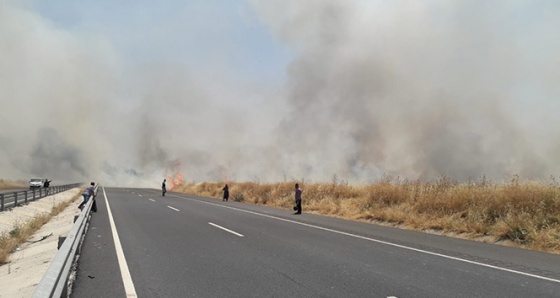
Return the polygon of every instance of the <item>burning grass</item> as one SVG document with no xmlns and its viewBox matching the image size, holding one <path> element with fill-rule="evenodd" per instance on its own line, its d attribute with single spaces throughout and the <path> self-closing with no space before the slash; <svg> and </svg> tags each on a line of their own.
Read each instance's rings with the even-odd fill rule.
<svg viewBox="0 0 560 298">
<path fill-rule="evenodd" d="M 54 205 L 49 213 L 44 213 L 36 216 L 31 220 L 27 222 L 19 222 L 15 224 L 12 230 L 7 233 L 0 234 L 0 265 L 6 264 L 8 262 L 10 254 L 18 247 L 22 244 L 44 225 L 57 215 L 66 209 L 69 205 L 80 197 L 79 193 L 70 200 L 66 202 Z"/>
<path fill-rule="evenodd" d="M 560 187 L 553 178 L 551 183 L 539 182 L 528 182 L 520 183 L 518 177 L 514 177 L 510 183 L 492 183 L 483 178 L 477 183 L 459 183 L 444 177 L 435 182 L 431 183 L 386 178 L 377 183 L 360 186 L 336 183 L 316 183 L 303 185 L 303 211 L 354 220 L 365 221 L 392 225 L 410 229 L 441 233 L 471 239 L 489 241 L 554 253 L 560 253 Z M 293 182 L 267 184 L 245 183 L 229 183 L 232 200 L 281 208 L 290 209 L 294 203 Z M 223 183 L 199 183 L 184 185 L 176 188 L 177 191 L 203 196 L 221 198 Z"/>
</svg>

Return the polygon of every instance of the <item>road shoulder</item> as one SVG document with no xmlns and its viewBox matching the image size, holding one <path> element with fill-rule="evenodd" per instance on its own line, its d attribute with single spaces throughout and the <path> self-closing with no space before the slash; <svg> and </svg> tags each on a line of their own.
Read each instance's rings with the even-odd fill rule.
<svg viewBox="0 0 560 298">
<path fill-rule="evenodd" d="M 57 252 L 58 237 L 67 235 L 73 225 L 74 216 L 79 214 L 78 206 L 81 200 L 77 200 L 43 226 L 11 255 L 8 263 L 0 267 L 0 297 L 31 297 L 33 292 L 40 281 Z M 50 212 L 53 206 L 70 201 L 80 191 L 78 187 L 70 190 L 50 196 L 21 207 L 17 207 L 12 210 L 0 213 L 0 232 L 9 233 L 17 223 L 25 223 L 40 214 Z"/>
</svg>

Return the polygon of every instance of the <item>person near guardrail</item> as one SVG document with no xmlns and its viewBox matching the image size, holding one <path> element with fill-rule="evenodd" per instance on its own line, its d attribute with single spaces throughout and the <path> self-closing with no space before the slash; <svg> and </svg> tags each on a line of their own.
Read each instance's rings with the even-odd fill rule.
<svg viewBox="0 0 560 298">
<path fill-rule="evenodd" d="M 45 179 L 44 184 L 43 182 L 43 186 L 46 190 L 46 195 L 50 195 L 49 194 L 50 183 L 52 180 Z"/>
<path fill-rule="evenodd" d="M 166 186 L 166 179 L 164 179 L 162 183 L 162 196 L 165 196 L 166 191 L 167 193 Z"/>
<path fill-rule="evenodd" d="M 81 210 L 82 210 L 84 205 L 86 204 L 91 196 L 93 196 L 95 188 L 95 183 L 91 181 L 90 186 L 89 186 L 84 190 L 82 194 L 83 198 L 83 202 L 77 207 Z M 93 207 L 92 205 L 92 209 L 93 211 Z"/>
</svg>

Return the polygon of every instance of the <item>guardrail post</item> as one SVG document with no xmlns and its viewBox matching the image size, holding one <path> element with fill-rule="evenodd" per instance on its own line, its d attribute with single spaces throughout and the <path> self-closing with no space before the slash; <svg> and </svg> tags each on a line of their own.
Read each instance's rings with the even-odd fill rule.
<svg viewBox="0 0 560 298">
<path fill-rule="evenodd" d="M 26 190 L 25 192 L 24 201 L 26 205 L 28 202 L 28 193 Z"/>
<path fill-rule="evenodd" d="M 4 211 L 4 194 L 0 194 L 0 202 L 1 200 L 0 205 L 0 210 L 3 211 Z"/>
<path fill-rule="evenodd" d="M 36 197 L 35 188 L 31 189 L 33 190 L 33 199 L 34 201 Z"/>
<path fill-rule="evenodd" d="M 16 191 L 14 194 L 14 207 L 17 207 L 18 205 L 18 194 Z"/>
</svg>

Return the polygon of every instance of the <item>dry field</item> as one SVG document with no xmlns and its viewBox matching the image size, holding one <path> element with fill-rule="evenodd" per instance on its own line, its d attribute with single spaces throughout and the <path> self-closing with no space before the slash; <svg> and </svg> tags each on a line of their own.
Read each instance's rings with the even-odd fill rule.
<svg viewBox="0 0 560 298">
<path fill-rule="evenodd" d="M 19 188 L 23 188 L 27 187 L 27 183 L 24 181 L 15 181 L 0 179 L 0 190 L 3 189 Z"/>
<path fill-rule="evenodd" d="M 459 183 L 444 177 L 432 183 L 384 178 L 379 182 L 366 185 L 349 185 L 344 182 L 300 184 L 303 190 L 303 211 L 348 219 L 395 226 L 401 228 L 410 229 L 501 244 L 560 254 L 560 186 L 553 177 L 547 182 L 519 182 L 519 177 L 515 176 L 509 183 L 490 183 L 483 177 L 481 181 L 470 183 Z M 230 200 L 276 207 L 291 210 L 294 204 L 294 182 L 268 184 L 244 183 L 230 183 Z M 174 191 L 203 196 L 221 198 L 224 183 L 195 183 L 176 187 Z"/>
</svg>

